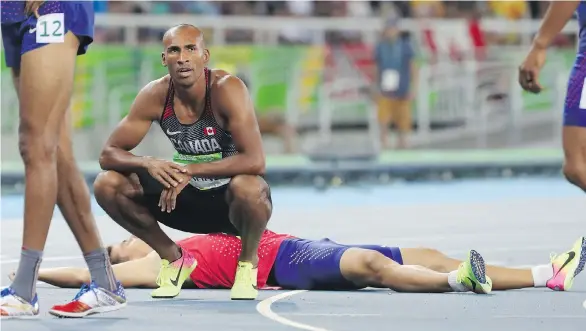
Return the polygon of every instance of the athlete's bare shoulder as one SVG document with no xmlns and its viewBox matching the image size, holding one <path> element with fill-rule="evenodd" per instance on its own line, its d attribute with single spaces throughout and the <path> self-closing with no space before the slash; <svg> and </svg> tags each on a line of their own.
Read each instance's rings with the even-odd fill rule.
<svg viewBox="0 0 586 331">
<path fill-rule="evenodd" d="M 145 93 L 149 100 L 163 107 L 169 90 L 170 79 L 171 81 L 170 75 L 166 75 L 162 77 L 152 81 L 147 84 L 141 91 L 141 93 Z"/>
<path fill-rule="evenodd" d="M 216 90 L 233 89 L 243 89 L 241 88 L 247 89 L 243 81 L 238 77 L 224 70 L 218 69 L 211 69 L 211 83 L 212 91 Z"/>
<path fill-rule="evenodd" d="M 224 114 L 229 113 L 243 106 L 247 107 L 252 105 L 247 87 L 241 79 L 224 70 L 218 69 L 211 69 L 211 85 L 212 97 L 216 104 L 220 106 L 220 111 Z"/>
<path fill-rule="evenodd" d="M 169 87 L 170 79 L 170 75 L 166 75 L 158 79 L 151 81 L 142 88 L 137 95 L 134 103 L 137 107 L 132 108 L 141 113 L 141 115 L 154 119 L 159 119 L 165 103 Z"/>
</svg>

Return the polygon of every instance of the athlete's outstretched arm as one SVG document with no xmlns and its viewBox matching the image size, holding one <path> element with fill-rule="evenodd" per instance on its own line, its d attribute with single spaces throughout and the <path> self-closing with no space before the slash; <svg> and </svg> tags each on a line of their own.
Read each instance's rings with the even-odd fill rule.
<svg viewBox="0 0 586 331">
<path fill-rule="evenodd" d="M 567 23 L 573 15 L 581 1 L 551 1 L 544 17 L 541 25 L 534 39 L 533 44 L 534 46 L 542 48 L 547 48 Z"/>
<path fill-rule="evenodd" d="M 238 175 L 263 175 L 265 170 L 265 158 L 261 136 L 253 105 L 246 87 L 239 78 L 229 75 L 220 79 L 217 83 L 219 88 L 212 93 L 214 104 L 219 106 L 220 114 L 226 123 L 226 128 L 231 134 L 238 154 L 213 162 L 187 165 L 188 173 L 193 176 L 204 177 L 230 177 Z"/>
<path fill-rule="evenodd" d="M 176 185 L 183 180 L 178 174 L 181 172 L 185 173 L 187 170 L 183 167 L 172 162 L 134 155 L 130 151 L 140 144 L 149 131 L 153 121 L 157 120 L 161 115 L 165 97 L 160 85 L 163 84 L 160 80 L 151 82 L 140 91 L 134 101 L 128 114 L 117 126 L 107 141 L 103 149 L 99 159 L 100 166 L 104 170 L 111 170 L 119 172 L 134 172 L 140 169 L 147 169 L 152 176 L 168 188 Z"/>
<path fill-rule="evenodd" d="M 116 279 L 121 282 L 123 287 L 128 288 L 157 288 L 156 281 L 160 265 L 160 257 L 154 252 L 140 259 L 135 260 L 113 265 L 113 269 Z M 77 288 L 84 284 L 90 283 L 90 275 L 87 268 L 65 267 L 61 268 L 48 268 L 39 270 L 39 280 L 52 285 L 63 288 Z M 15 276 L 11 273 L 10 278 Z"/>
</svg>

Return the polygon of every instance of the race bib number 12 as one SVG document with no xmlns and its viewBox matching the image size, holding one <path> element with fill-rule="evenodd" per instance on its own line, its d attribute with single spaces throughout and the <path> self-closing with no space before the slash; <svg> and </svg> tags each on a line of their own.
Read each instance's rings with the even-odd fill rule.
<svg viewBox="0 0 586 331">
<path fill-rule="evenodd" d="M 50 14 L 44 15 L 38 18 L 36 26 L 36 43 L 63 43 L 65 38 L 64 17 L 64 13 L 54 13 Z"/>
</svg>

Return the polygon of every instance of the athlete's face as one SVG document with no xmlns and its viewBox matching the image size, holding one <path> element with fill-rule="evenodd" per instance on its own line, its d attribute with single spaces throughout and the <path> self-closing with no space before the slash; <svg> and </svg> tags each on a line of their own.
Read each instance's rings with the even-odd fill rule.
<svg viewBox="0 0 586 331">
<path fill-rule="evenodd" d="M 136 259 L 141 258 L 145 256 L 153 250 L 146 244 L 145 242 L 134 236 L 132 236 L 125 240 L 120 243 L 116 244 L 110 246 L 110 258 L 112 263 L 115 264 L 121 263 Z"/>
<path fill-rule="evenodd" d="M 189 26 L 185 27 L 179 27 L 168 31 L 163 40 L 163 43 L 165 48 L 162 54 L 162 64 L 167 67 L 170 75 L 175 83 L 185 86 L 190 86 L 197 82 L 204 72 L 204 68 L 207 64 L 209 60 L 209 52 L 205 47 L 202 34 L 198 29 Z"/>
</svg>

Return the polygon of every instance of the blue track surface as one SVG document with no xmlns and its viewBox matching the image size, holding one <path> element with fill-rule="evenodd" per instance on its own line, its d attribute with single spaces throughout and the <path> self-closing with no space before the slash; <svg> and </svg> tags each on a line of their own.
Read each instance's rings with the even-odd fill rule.
<svg viewBox="0 0 586 331">
<path fill-rule="evenodd" d="M 561 179 L 528 179 L 482 180 L 444 182 L 436 183 L 419 183 L 413 184 L 399 183 L 386 186 L 350 187 L 341 187 L 322 192 L 312 188 L 276 188 L 272 190 L 275 208 L 329 208 L 341 205 L 352 206 L 409 205 L 427 203 L 459 203 L 482 202 L 511 199 L 526 198 L 577 197 L 582 196 L 582 192 Z M 1 214 L 3 220 L 10 220 L 22 218 L 23 213 L 24 201 L 22 196 L 1 196 Z M 97 204 L 96 201 L 92 198 L 92 208 L 98 217 L 106 214 Z M 61 217 L 57 209 L 56 216 Z"/>
<path fill-rule="evenodd" d="M 404 247 L 422 246 L 436 248 L 454 258 L 463 259 L 468 249 L 478 250 L 488 263 L 519 268 L 548 263 L 550 252 L 564 253 L 580 235 L 586 235 L 586 198 L 583 193 L 561 179 L 526 179 L 513 179 L 391 185 L 375 187 L 342 187 L 323 192 L 308 188 L 274 188 L 273 195 L 275 209 L 269 225 L 271 229 L 307 238 L 327 237 L 345 243 L 383 244 Z M 50 331 L 54 330 L 115 331 L 138 328 L 144 331 L 179 329 L 205 331 L 249 330 L 266 331 L 307 330 L 311 331 L 366 330 L 453 331 L 473 328 L 478 331 L 511 330 L 549 331 L 553 329 L 568 331 L 583 331 L 586 320 L 586 310 L 581 306 L 586 297 L 586 277 L 581 273 L 570 292 L 554 292 L 546 288 L 534 288 L 493 293 L 487 296 L 469 294 L 401 294 L 386 290 L 369 290 L 350 292 L 308 292 L 262 291 L 257 302 L 232 302 L 228 290 L 184 290 L 177 298 L 170 300 L 152 300 L 148 290 L 128 289 L 129 306 L 121 311 L 81 320 L 60 320 L 50 317 L 46 312 L 48 306 L 70 300 L 77 292 L 73 289 L 56 289 L 45 284 L 39 286 L 42 316 L 39 322 L 4 321 L 1 326 L 11 331 Z M 3 196 L 1 202 L 2 276 L 17 267 L 21 237 L 23 196 Z M 78 247 L 64 221 L 57 221 L 52 224 L 42 267 L 83 266 Z M 106 244 L 125 239 L 129 235 L 105 216 L 97 221 Z M 173 239 L 185 238 L 186 234 L 168 231 Z M 94 211 L 98 217 L 105 214 L 94 202 Z M 260 303 L 269 303 L 271 315 Z M 2 277 L 0 284 L 7 285 L 7 277 Z"/>
</svg>

